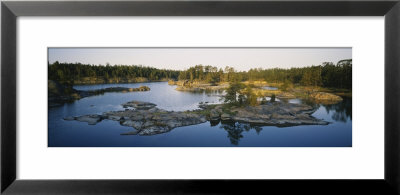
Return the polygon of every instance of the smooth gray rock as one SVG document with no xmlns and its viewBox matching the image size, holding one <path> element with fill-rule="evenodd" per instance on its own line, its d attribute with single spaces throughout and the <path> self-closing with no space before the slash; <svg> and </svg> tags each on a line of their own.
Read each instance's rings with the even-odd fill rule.
<svg viewBox="0 0 400 195">
<path fill-rule="evenodd" d="M 231 120 L 231 116 L 229 114 L 225 113 L 224 112 L 221 116 L 221 120 Z"/>
<path fill-rule="evenodd" d="M 214 109 L 210 111 L 210 120 L 219 120 L 220 118 L 220 113 L 215 109 Z"/>
<path fill-rule="evenodd" d="M 118 121 L 122 118 L 118 116 L 109 115 L 111 116 L 108 116 L 108 119 L 116 121 Z"/>
<path fill-rule="evenodd" d="M 76 117 L 65 117 L 64 120 L 75 120 L 84 122 L 93 125 L 104 119 L 119 121 L 121 125 L 135 128 L 135 130 L 127 132 L 122 135 L 154 135 L 168 132 L 175 128 L 203 123 L 208 121 L 220 120 L 225 121 L 230 120 L 238 122 L 259 124 L 264 125 L 326 125 L 330 123 L 310 116 L 316 109 L 307 105 L 276 102 L 257 106 L 235 107 L 230 108 L 230 113 L 223 113 L 221 105 L 214 106 L 213 109 L 210 108 L 209 116 L 206 116 L 197 111 L 188 111 L 182 112 L 166 111 L 161 109 L 155 108 L 155 104 L 144 102 L 132 101 L 123 105 L 133 107 L 134 109 L 119 111 L 113 111 L 105 112 L 101 115 L 87 115 Z"/>
<path fill-rule="evenodd" d="M 130 101 L 132 102 L 128 102 L 124 104 L 121 105 L 125 108 L 129 108 L 130 107 L 140 110 L 147 110 L 155 107 L 157 105 L 152 103 L 147 102 L 135 101 Z"/>
<path fill-rule="evenodd" d="M 86 122 L 90 125 L 94 125 L 101 121 L 102 119 L 100 115 L 83 115 L 85 116 L 80 116 L 75 118 L 75 120 L 82 122 Z"/>
</svg>

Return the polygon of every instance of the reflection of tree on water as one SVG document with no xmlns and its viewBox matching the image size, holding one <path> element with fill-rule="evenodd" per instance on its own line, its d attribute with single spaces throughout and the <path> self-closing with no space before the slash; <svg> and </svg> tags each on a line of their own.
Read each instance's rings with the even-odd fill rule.
<svg viewBox="0 0 400 195">
<path fill-rule="evenodd" d="M 340 103 L 328 105 L 324 105 L 325 108 L 328 114 L 329 114 L 330 111 L 334 111 L 333 116 L 332 114 L 332 119 L 339 122 L 347 122 L 347 121 L 349 117 L 351 121 L 352 119 L 352 99 L 350 98 L 343 98 L 343 102 L 342 100 Z"/>
<path fill-rule="evenodd" d="M 321 106 L 325 108 L 325 109 L 328 114 L 332 111 L 333 111 L 332 118 L 334 121 L 347 123 L 349 117 L 351 121 L 352 119 L 352 98 L 350 97 L 342 97 L 343 99 L 344 100 L 337 103 L 333 103 L 333 104 L 328 102 L 324 103 L 316 103 L 314 100 L 310 99 L 302 99 L 301 102 L 305 104 L 309 105 L 315 108 L 316 109 L 320 108 Z M 286 99 L 285 99 L 280 100 L 286 103 L 291 103 Z"/>
<path fill-rule="evenodd" d="M 338 122 L 342 122 L 346 123 L 348 119 L 352 120 L 352 98 L 350 97 L 341 97 L 344 99 L 338 103 L 333 104 L 325 103 L 318 104 L 311 100 L 301 100 L 306 104 L 312 106 L 315 108 L 319 108 L 319 107 L 323 106 L 328 114 L 332 111 L 333 112 L 332 117 L 333 120 Z"/>
<path fill-rule="evenodd" d="M 332 119 L 338 122 L 347 122 L 349 117 L 352 121 L 352 99 L 344 97 L 342 101 L 338 103 L 334 104 L 318 104 L 311 100 L 302 99 L 302 103 L 309 105 L 317 109 L 321 106 L 325 108 L 327 113 L 334 112 L 332 115 Z M 254 129 L 258 135 L 263 128 L 259 125 L 255 124 L 244 123 L 229 121 L 230 122 L 225 121 L 221 121 L 210 121 L 210 126 L 216 126 L 221 123 L 220 128 L 228 132 L 227 136 L 233 145 L 238 145 L 241 138 L 243 138 L 243 132 L 247 132 Z M 276 126 L 279 127 L 288 127 L 286 126 Z"/>
<path fill-rule="evenodd" d="M 220 128 L 222 128 L 227 131 L 228 135 L 227 135 L 230 140 L 231 144 L 236 145 L 238 145 L 241 138 L 243 138 L 243 134 L 242 136 L 243 131 L 249 131 L 252 129 L 253 129 L 259 134 L 262 129 L 262 127 L 244 123 L 234 122 L 221 122 L 221 124 Z"/>
</svg>

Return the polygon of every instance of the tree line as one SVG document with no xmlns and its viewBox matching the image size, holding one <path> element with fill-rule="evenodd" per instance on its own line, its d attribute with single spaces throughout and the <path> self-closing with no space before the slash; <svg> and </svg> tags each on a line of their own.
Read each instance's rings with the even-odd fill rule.
<svg viewBox="0 0 400 195">
<path fill-rule="evenodd" d="M 332 88 L 352 89 L 352 59 L 340 60 L 336 65 L 331 62 L 325 62 L 320 65 L 298 68 L 283 69 L 279 68 L 269 69 L 251 69 L 248 71 L 247 80 L 264 80 L 268 82 L 279 83 L 283 83 L 287 82 L 307 86 L 316 86 Z"/>
<path fill-rule="evenodd" d="M 251 69 L 248 71 L 237 71 L 232 67 L 227 66 L 223 69 L 212 66 L 197 65 L 182 71 L 163 69 L 159 69 L 151 67 L 132 65 L 116 65 L 112 66 L 108 64 L 102 66 L 77 63 L 61 63 L 57 62 L 49 64 L 48 71 L 49 79 L 64 82 L 72 82 L 86 77 L 97 78 L 101 78 L 107 81 L 114 81 L 120 79 L 126 79 L 145 78 L 151 81 L 156 81 L 168 79 L 177 80 L 185 80 L 205 82 L 215 84 L 222 82 L 236 82 L 262 80 L 272 83 L 297 84 L 307 86 L 314 86 L 347 89 L 352 89 L 352 59 L 340 60 L 335 64 L 331 62 L 325 62 L 320 65 L 315 65 L 306 67 L 285 69 L 283 68 L 261 69 L 263 68 Z"/>
<path fill-rule="evenodd" d="M 52 64 L 48 64 L 48 79 L 58 81 L 61 83 L 74 83 L 74 81 L 78 81 L 85 78 L 101 78 L 106 82 L 110 82 L 118 80 L 133 80 L 139 78 L 145 78 L 151 81 L 156 81 L 168 79 L 178 79 L 179 71 L 163 69 L 159 69 L 151 67 L 132 65 L 117 65 L 111 66 L 110 64 L 102 65 L 95 65 L 76 63 L 60 63 L 57 61 Z"/>
<path fill-rule="evenodd" d="M 315 86 L 335 88 L 350 89 L 352 88 L 352 59 L 340 60 L 336 65 L 331 62 L 325 62 L 320 65 L 315 65 L 306 67 L 285 69 L 281 68 L 263 69 L 262 68 L 252 69 L 246 72 L 244 71 L 240 72 L 231 67 L 225 67 L 225 69 L 209 66 L 198 65 L 188 68 L 187 70 L 181 71 L 178 78 L 181 80 L 200 81 L 204 81 L 209 83 L 228 82 L 235 82 L 248 81 L 263 80 L 272 83 L 287 83 L 298 84 L 306 86 Z"/>
</svg>

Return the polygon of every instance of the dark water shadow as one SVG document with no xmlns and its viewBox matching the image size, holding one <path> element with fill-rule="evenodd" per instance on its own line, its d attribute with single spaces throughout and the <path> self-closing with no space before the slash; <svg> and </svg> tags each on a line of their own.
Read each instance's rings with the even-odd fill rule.
<svg viewBox="0 0 400 195">
<path fill-rule="evenodd" d="M 255 130 L 258 135 L 261 132 L 262 128 L 262 126 L 250 124 L 251 123 L 243 123 L 231 121 L 221 121 L 221 123 L 220 128 L 225 130 L 228 133 L 227 136 L 231 143 L 231 144 L 236 145 L 238 145 L 241 138 L 243 138 L 243 137 L 242 133 L 246 131 L 247 132 L 253 129 Z"/>
</svg>

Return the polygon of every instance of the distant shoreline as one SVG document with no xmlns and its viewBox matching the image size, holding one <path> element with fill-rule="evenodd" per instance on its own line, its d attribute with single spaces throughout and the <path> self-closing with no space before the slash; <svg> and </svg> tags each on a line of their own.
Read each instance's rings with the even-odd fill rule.
<svg viewBox="0 0 400 195">
<path fill-rule="evenodd" d="M 153 83 L 164 82 L 168 82 L 168 80 L 159 80 L 153 81 L 155 80 L 150 80 L 148 81 L 131 82 L 105 82 L 93 83 L 75 84 L 74 82 L 73 86 L 85 86 L 92 85 L 109 84 L 134 84 L 138 83 L 136 84 L 145 83 Z"/>
</svg>

